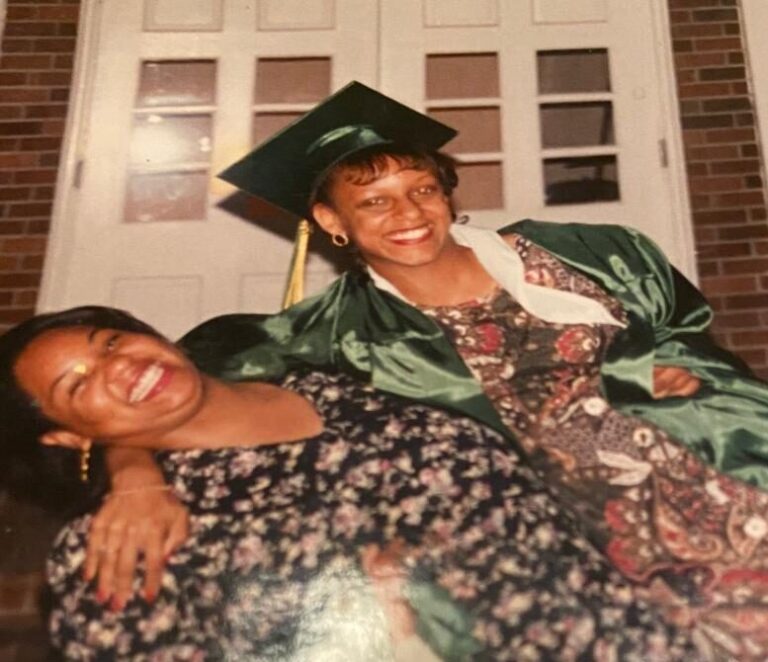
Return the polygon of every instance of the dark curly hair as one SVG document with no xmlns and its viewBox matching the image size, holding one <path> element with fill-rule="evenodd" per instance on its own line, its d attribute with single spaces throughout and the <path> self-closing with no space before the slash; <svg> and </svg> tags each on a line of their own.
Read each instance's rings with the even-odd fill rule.
<svg viewBox="0 0 768 662">
<path fill-rule="evenodd" d="M 45 446 L 39 443 L 40 436 L 57 427 L 55 422 L 47 418 L 29 395 L 20 386 L 15 375 L 14 368 L 20 355 L 31 342 L 46 332 L 55 329 L 71 327 L 83 327 L 120 330 L 162 338 L 163 336 L 152 327 L 121 310 L 100 306 L 82 306 L 58 312 L 37 315 L 12 328 L 0 337 L 0 418 L 2 425 L 0 432 L 0 448 L 3 458 L 0 476 L 5 487 L 15 496 L 42 504 L 46 508 L 69 514 L 89 509 L 106 490 L 108 482 L 105 469 L 102 449 L 98 446 L 92 450 L 89 482 L 83 483 L 80 479 L 77 453 L 69 449 Z"/>
<path fill-rule="evenodd" d="M 458 176 L 456 170 L 456 161 L 448 155 L 441 152 L 422 150 L 411 146 L 392 143 L 393 144 L 378 145 L 355 152 L 339 161 L 321 175 L 313 186 L 309 207 L 319 202 L 333 208 L 331 190 L 335 182 L 342 177 L 353 184 L 364 185 L 376 180 L 387 168 L 387 159 L 392 159 L 405 168 L 429 171 L 435 176 L 444 193 L 449 199 L 458 184 Z"/>
</svg>

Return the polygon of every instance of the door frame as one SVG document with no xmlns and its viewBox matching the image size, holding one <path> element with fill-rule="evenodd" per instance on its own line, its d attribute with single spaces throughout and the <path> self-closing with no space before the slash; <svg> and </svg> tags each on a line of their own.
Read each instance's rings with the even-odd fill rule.
<svg viewBox="0 0 768 662">
<path fill-rule="evenodd" d="M 98 61 L 97 57 L 100 41 L 99 27 L 104 4 L 98 0 L 83 0 L 80 12 L 79 28 L 73 72 L 70 103 L 65 130 L 43 272 L 37 306 L 38 311 L 47 311 L 58 307 L 66 289 L 66 274 L 69 261 L 75 258 L 69 234 L 74 224 L 69 221 L 77 214 L 79 203 L 79 182 L 87 165 L 84 161 L 84 147 L 88 138 L 88 116 L 90 112 L 92 83 Z M 655 52 L 660 108 L 659 127 L 664 143 L 659 145 L 659 159 L 665 159 L 669 175 L 667 179 L 672 207 L 670 213 L 685 261 L 677 266 L 695 282 L 697 277 L 693 236 L 682 136 L 674 71 L 669 19 L 665 0 L 650 0 L 656 48 Z"/>
<path fill-rule="evenodd" d="M 66 290 L 66 269 L 71 258 L 74 244 L 70 239 L 69 233 L 74 224 L 69 222 L 77 212 L 79 201 L 79 185 L 85 165 L 83 147 L 87 138 L 88 115 L 90 111 L 92 83 L 96 69 L 96 56 L 100 40 L 99 27 L 103 4 L 98 0 L 83 0 L 80 9 L 74 63 L 70 91 L 70 98 L 55 188 L 55 193 L 42 276 L 36 307 L 38 312 L 45 312 L 59 308 L 62 295 Z"/>
<path fill-rule="evenodd" d="M 768 147 L 768 44 L 761 33 L 760 28 L 768 25 L 768 4 L 763 0 L 741 0 L 742 12 L 742 23 L 745 39 L 745 48 L 749 70 L 749 83 L 753 97 L 753 101 L 756 115 L 760 149 L 761 172 L 763 176 L 763 182 L 766 182 L 766 151 Z"/>
<path fill-rule="evenodd" d="M 670 22 L 667 0 L 651 0 L 652 28 L 655 36 L 657 77 L 660 87 L 658 94 L 661 109 L 660 126 L 663 143 L 659 144 L 659 158 L 665 162 L 670 175 L 667 179 L 672 207 L 670 211 L 678 240 L 685 258 L 684 263 L 676 265 L 693 283 L 698 285 L 698 273 L 683 138 L 683 132 L 679 107 Z"/>
</svg>

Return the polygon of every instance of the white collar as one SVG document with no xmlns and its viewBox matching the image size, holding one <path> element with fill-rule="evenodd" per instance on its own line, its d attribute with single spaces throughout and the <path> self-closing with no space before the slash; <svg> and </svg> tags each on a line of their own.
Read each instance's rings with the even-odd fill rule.
<svg viewBox="0 0 768 662">
<path fill-rule="evenodd" d="M 527 311 L 542 320 L 553 323 L 574 324 L 596 323 L 620 326 L 626 326 L 612 316 L 606 308 L 596 300 L 581 295 L 525 282 L 523 262 L 517 252 L 507 244 L 496 231 L 455 224 L 451 225 L 451 234 L 458 244 L 472 249 L 481 264 L 496 282 L 500 284 Z M 386 291 L 409 303 L 393 284 L 369 267 L 369 272 L 374 283 L 380 289 Z"/>
</svg>

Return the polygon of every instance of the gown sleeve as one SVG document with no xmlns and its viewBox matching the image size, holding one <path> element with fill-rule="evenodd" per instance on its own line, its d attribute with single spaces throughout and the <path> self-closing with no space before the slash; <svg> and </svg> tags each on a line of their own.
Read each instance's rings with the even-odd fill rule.
<svg viewBox="0 0 768 662">
<path fill-rule="evenodd" d="M 768 488 L 768 386 L 753 376 L 742 361 L 713 342 L 708 331 L 713 313 L 701 293 L 671 265 L 655 244 L 639 232 L 620 226 L 542 223 L 534 221 L 523 221 L 510 227 L 600 284 L 621 302 L 628 316 L 629 325 L 617 335 L 608 352 L 602 371 L 604 391 L 612 404 L 623 411 L 647 420 L 666 430 L 720 470 L 752 483 Z M 651 397 L 653 365 L 673 365 L 686 368 L 703 382 L 696 394 L 686 398 L 673 397 L 655 400 Z"/>
<path fill-rule="evenodd" d="M 505 435 L 509 434 L 492 405 L 437 325 L 415 308 L 376 288 L 366 274 L 351 272 L 341 277 L 322 294 L 299 303 L 277 315 L 229 315 L 213 319 L 190 331 L 178 344 L 203 371 L 231 381 L 275 379 L 292 370 L 312 368 L 344 372 L 381 390 L 403 397 L 453 410 L 486 423 Z"/>
</svg>

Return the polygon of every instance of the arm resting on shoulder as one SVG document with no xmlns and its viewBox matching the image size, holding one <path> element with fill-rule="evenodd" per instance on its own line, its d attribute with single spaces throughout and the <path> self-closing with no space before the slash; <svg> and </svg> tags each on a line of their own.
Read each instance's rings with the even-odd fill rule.
<svg viewBox="0 0 768 662">
<path fill-rule="evenodd" d="M 84 574 L 86 581 L 98 577 L 98 595 L 103 602 L 110 598 L 114 608 L 121 608 L 133 591 L 134 577 L 139 556 L 143 555 L 145 568 L 144 595 L 150 601 L 158 593 L 165 558 L 185 540 L 188 534 L 188 511 L 167 488 L 164 478 L 151 452 L 141 449 L 109 448 L 105 454 L 112 488 L 99 511 L 93 516 L 89 532 Z"/>
</svg>

